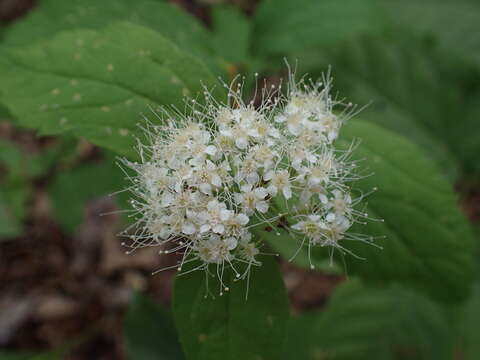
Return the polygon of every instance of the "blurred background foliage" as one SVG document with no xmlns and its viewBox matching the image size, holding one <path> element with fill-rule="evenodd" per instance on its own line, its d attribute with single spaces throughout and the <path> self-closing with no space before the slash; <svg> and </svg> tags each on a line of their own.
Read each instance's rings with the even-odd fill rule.
<svg viewBox="0 0 480 360">
<path fill-rule="evenodd" d="M 125 186 L 124 175 L 116 164 L 116 156 L 134 157 L 135 136 L 143 136 L 137 123 L 153 109 L 170 104 L 183 108 L 183 96 L 195 96 L 206 85 L 218 99 L 225 95 L 216 77 L 229 82 L 241 73 L 251 97 L 256 72 L 262 84 L 277 85 L 287 76 L 285 58 L 301 77 L 306 72 L 315 79 L 331 67 L 336 92 L 354 103 L 368 106 L 346 127 L 340 146 L 347 146 L 353 138 L 363 139 L 357 154 L 372 175 L 357 184 L 364 192 L 376 185 L 381 189 L 368 200 L 368 212 L 386 223 L 373 222 L 359 231 L 384 236 L 382 251 L 364 247 L 354 248 L 367 262 L 348 257 L 329 268 L 323 251 L 313 253 L 317 271 L 306 270 L 306 253 L 300 253 L 293 265 L 281 260 L 280 267 L 288 295 L 291 316 L 279 316 L 273 343 L 263 342 L 258 313 L 245 312 L 231 295 L 221 304 L 175 303 L 174 309 L 177 331 L 188 359 L 253 359 L 249 349 L 264 351 L 263 359 L 466 359 L 480 358 L 480 288 L 478 244 L 480 205 L 480 2 L 472 0 L 175 0 L 71 0 L 0 0 L 0 252 L 0 359 L 184 359 L 170 315 L 172 271 L 151 277 L 149 272 L 167 264 L 153 250 L 126 257 L 115 234 L 130 221 L 123 216 L 100 216 L 126 207 L 127 195 L 114 193 Z M 250 307 L 260 309 L 270 295 L 279 314 L 287 305 L 280 300 L 284 291 L 280 282 L 263 279 L 257 273 L 260 290 L 249 299 Z M 216 314 L 219 330 L 211 328 L 208 316 L 193 327 L 185 313 L 206 311 Z M 198 298 L 194 285 L 202 282 L 201 276 L 176 283 L 176 293 Z M 288 258 L 293 246 L 283 237 L 268 240 L 272 248 Z M 249 321 L 254 329 L 243 329 L 240 320 Z M 223 319 L 232 319 L 228 328 L 223 329 Z M 196 337 L 206 351 L 197 350 Z"/>
</svg>

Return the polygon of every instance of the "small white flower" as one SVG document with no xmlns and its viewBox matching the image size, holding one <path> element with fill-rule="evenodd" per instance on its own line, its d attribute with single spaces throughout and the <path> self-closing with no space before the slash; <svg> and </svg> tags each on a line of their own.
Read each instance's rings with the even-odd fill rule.
<svg viewBox="0 0 480 360">
<path fill-rule="evenodd" d="M 203 194 L 211 195 L 213 190 L 221 186 L 222 184 L 222 179 L 219 173 L 216 165 L 212 161 L 208 160 L 199 166 L 196 166 L 193 168 L 194 172 L 189 181 L 190 186 L 196 186 Z"/>
<path fill-rule="evenodd" d="M 252 156 L 248 156 L 244 159 L 236 159 L 236 164 L 238 168 L 238 171 L 235 177 L 235 181 L 239 184 L 242 180 L 246 180 L 250 184 L 255 184 L 261 179 L 258 173 L 260 166 L 256 159 Z"/>
<path fill-rule="evenodd" d="M 225 229 L 224 223 L 233 215 L 233 211 L 227 209 L 226 204 L 218 201 L 217 199 L 212 199 L 214 200 L 209 201 L 207 205 L 206 210 L 201 213 L 203 218 L 205 221 L 200 228 L 200 232 L 204 233 L 210 230 L 218 234 L 222 234 Z"/>
<path fill-rule="evenodd" d="M 175 197 L 173 193 L 168 192 L 164 192 L 161 198 L 161 202 L 160 206 L 164 208 L 169 206 L 175 201 Z"/>
<path fill-rule="evenodd" d="M 304 220 L 300 221 L 292 226 L 292 229 L 297 230 L 304 234 L 309 240 L 313 244 L 321 244 L 323 237 L 323 231 L 325 227 L 320 215 L 308 215 Z"/>
<path fill-rule="evenodd" d="M 240 241 L 239 248 L 239 256 L 243 259 L 250 263 L 252 263 L 256 265 L 260 265 L 260 263 L 256 260 L 256 256 L 259 255 L 260 252 L 256 245 L 248 239 L 243 239 Z"/>
<path fill-rule="evenodd" d="M 217 235 L 211 235 L 210 237 L 197 244 L 195 249 L 197 253 L 199 258 L 206 263 L 221 264 L 226 261 L 230 261 L 233 257 L 230 252 L 231 243 L 223 241 L 221 237 Z"/>
<path fill-rule="evenodd" d="M 292 198 L 292 192 L 289 172 L 286 170 L 275 171 L 271 170 L 264 175 L 264 179 L 269 182 L 267 189 L 268 193 L 273 196 L 276 196 L 278 191 L 281 191 L 286 200 Z"/>
<path fill-rule="evenodd" d="M 267 145 L 256 145 L 251 151 L 252 156 L 255 160 L 256 168 L 263 168 L 264 171 L 271 169 L 273 167 L 275 159 L 278 158 L 278 153 L 271 147 Z"/>
<path fill-rule="evenodd" d="M 337 216 L 349 217 L 351 215 L 352 209 L 351 210 L 352 200 L 350 194 L 341 191 L 336 189 L 331 192 L 335 196 L 329 200 L 326 205 L 328 209 L 333 211 Z"/>
<path fill-rule="evenodd" d="M 162 190 L 170 187 L 172 183 L 172 179 L 169 175 L 169 171 L 167 168 L 161 167 L 151 163 L 148 163 L 143 166 L 142 173 L 143 180 L 146 188 L 152 195 L 157 193 Z"/>
<path fill-rule="evenodd" d="M 336 246 L 339 240 L 343 239 L 347 230 L 351 227 L 351 223 L 347 218 L 343 217 L 335 217 L 334 221 L 322 223 L 322 228 L 324 237 L 324 241 L 325 245 L 332 245 Z"/>
<path fill-rule="evenodd" d="M 225 233 L 231 236 L 237 237 L 244 232 L 245 226 L 249 223 L 250 219 L 247 215 L 243 213 L 238 213 L 240 214 L 232 214 L 229 218 L 224 221 L 225 231 Z"/>
<path fill-rule="evenodd" d="M 268 203 L 264 199 L 269 195 L 266 189 L 262 187 L 255 188 L 253 189 L 251 184 L 241 186 L 241 193 L 236 194 L 236 199 L 239 204 L 241 204 L 243 211 L 248 215 L 252 215 L 256 210 L 262 213 L 266 213 L 268 210 Z"/>
<path fill-rule="evenodd" d="M 228 250 L 233 250 L 237 247 L 238 241 L 235 237 L 229 237 L 224 240 L 226 246 Z"/>
</svg>

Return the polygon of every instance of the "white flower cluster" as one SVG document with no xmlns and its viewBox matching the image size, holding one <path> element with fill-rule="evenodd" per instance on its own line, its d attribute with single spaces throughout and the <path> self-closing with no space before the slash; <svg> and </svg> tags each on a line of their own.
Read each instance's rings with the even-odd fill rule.
<svg viewBox="0 0 480 360">
<path fill-rule="evenodd" d="M 229 88 L 227 104 L 218 103 L 206 91 L 206 105 L 194 105 L 188 116 L 164 109 L 158 117 L 163 125 L 150 125 L 148 132 L 150 143 L 139 146 L 141 162 L 123 162 L 135 171 L 132 189 L 136 199 L 131 201 L 138 220 L 134 233 L 127 231 L 132 248 L 172 243 L 163 253 L 179 253 L 183 254 L 179 269 L 187 262 L 200 259 L 200 265 L 193 269 L 215 269 L 224 289 L 222 278 L 225 267 L 231 267 L 239 279 L 248 276 L 251 265 L 259 265 L 260 245 L 255 233 L 274 226 L 280 218 L 287 219 L 291 237 L 311 246 L 329 246 L 347 251 L 340 243 L 342 239 L 366 240 L 370 238 L 346 233 L 352 224 L 364 215 L 352 208 L 363 196 L 352 199 L 347 183 L 355 178 L 353 171 L 356 164 L 349 160 L 350 150 L 340 151 L 333 146 L 342 125 L 351 115 L 352 107 L 330 97 L 330 79 L 324 79 L 323 83 L 294 83 L 291 79 L 286 96 L 281 94 L 281 89 L 262 92 L 262 104 L 255 107 L 253 101 L 247 104 L 242 101 L 240 86 L 236 90 Z M 337 114 L 332 110 L 336 106 L 343 106 L 343 111 Z"/>
</svg>

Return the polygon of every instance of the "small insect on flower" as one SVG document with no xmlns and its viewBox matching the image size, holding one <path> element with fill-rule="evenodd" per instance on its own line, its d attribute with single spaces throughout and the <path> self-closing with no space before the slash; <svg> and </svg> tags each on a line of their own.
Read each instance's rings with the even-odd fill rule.
<svg viewBox="0 0 480 360">
<path fill-rule="evenodd" d="M 368 216 L 355 208 L 367 194 L 354 198 L 349 183 L 359 177 L 355 174 L 356 162 L 349 160 L 354 146 L 347 150 L 337 150 L 334 145 L 342 125 L 354 114 L 354 107 L 330 97 L 331 79 L 327 76 L 320 82 L 295 81 L 291 73 L 286 93 L 282 93 L 282 86 L 272 90 L 264 88 L 260 93 L 261 103 L 254 107 L 254 100 L 245 103 L 242 98 L 242 86 L 226 86 L 228 97 L 227 103 L 220 103 L 206 90 L 204 106 L 194 102 L 186 113 L 166 108 L 154 113 L 156 118 L 155 124 L 148 121 L 145 130 L 149 142 L 137 145 L 141 161 L 133 162 L 123 159 L 122 163 L 135 173 L 126 171 L 133 185 L 128 189 L 133 193 L 132 214 L 138 221 L 122 234 L 129 238 L 131 251 L 144 246 L 160 246 L 162 254 L 175 253 L 182 255 L 176 267 L 181 271 L 188 262 L 193 264 L 181 275 L 194 270 L 202 270 L 218 278 L 221 294 L 229 288 L 224 281 L 225 271 L 232 271 L 237 280 L 249 279 L 252 266 L 261 266 L 261 234 L 266 225 L 274 227 L 280 218 L 287 219 L 289 239 L 299 242 L 299 251 L 305 247 L 324 246 L 339 250 L 343 253 L 352 253 L 342 245 L 345 240 L 358 240 L 371 243 L 371 237 L 348 233 L 354 222 L 362 222 Z M 344 108 L 339 112 L 334 112 L 335 107 Z"/>
</svg>

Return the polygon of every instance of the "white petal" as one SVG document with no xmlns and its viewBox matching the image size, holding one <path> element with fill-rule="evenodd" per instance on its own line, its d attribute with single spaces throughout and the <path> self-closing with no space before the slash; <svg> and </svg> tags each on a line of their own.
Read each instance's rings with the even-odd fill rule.
<svg viewBox="0 0 480 360">
<path fill-rule="evenodd" d="M 266 213 L 268 210 L 268 206 L 267 202 L 263 201 L 261 201 L 256 204 L 256 208 L 259 212 L 264 213 Z"/>
<path fill-rule="evenodd" d="M 350 195 L 351 194 L 346 194 L 345 196 L 345 200 L 347 204 L 351 204 L 352 203 L 352 199 Z"/>
<path fill-rule="evenodd" d="M 174 200 L 174 195 L 170 193 L 164 193 L 161 200 L 161 205 L 162 207 L 166 207 L 170 205 L 171 205 Z"/>
<path fill-rule="evenodd" d="M 261 187 L 254 189 L 254 193 L 256 197 L 260 199 L 264 199 L 268 194 L 267 190 L 265 188 Z"/>
<path fill-rule="evenodd" d="M 212 200 L 210 200 L 207 204 L 207 208 L 210 212 L 211 211 L 215 209 L 219 206 L 219 204 L 218 200 L 214 199 Z"/>
<path fill-rule="evenodd" d="M 199 155 L 189 160 L 189 164 L 196 167 L 199 167 L 203 165 L 205 158 L 202 153 Z"/>
<path fill-rule="evenodd" d="M 186 212 L 186 218 L 190 220 L 196 219 L 198 217 L 198 213 L 193 211 L 189 209 L 187 209 Z"/>
<path fill-rule="evenodd" d="M 215 174 L 215 175 L 212 176 L 211 183 L 215 186 L 220 187 L 222 185 L 222 181 L 220 176 Z"/>
<path fill-rule="evenodd" d="M 266 181 L 268 181 L 272 179 L 274 175 L 274 171 L 273 170 L 269 170 L 271 171 L 266 172 L 263 177 Z"/>
<path fill-rule="evenodd" d="M 225 242 L 228 250 L 232 250 L 236 248 L 238 243 L 237 239 L 233 237 L 230 237 L 225 239 Z"/>
<path fill-rule="evenodd" d="M 240 187 L 242 188 L 240 188 L 242 192 L 247 192 L 251 191 L 252 187 L 252 185 L 250 184 L 245 184 Z"/>
<path fill-rule="evenodd" d="M 243 195 L 241 194 L 236 193 L 238 194 L 234 194 L 235 201 L 238 203 L 242 203 L 243 201 Z"/>
<path fill-rule="evenodd" d="M 312 163 L 315 163 L 317 160 L 317 156 L 311 153 L 307 153 L 306 156 L 307 160 Z"/>
<path fill-rule="evenodd" d="M 202 193 L 209 195 L 211 195 L 211 185 L 206 183 L 202 184 L 200 184 L 199 188 Z"/>
<path fill-rule="evenodd" d="M 301 127 L 297 125 L 296 126 L 292 125 L 288 125 L 287 127 L 291 134 L 296 136 L 300 135 L 301 131 Z"/>
<path fill-rule="evenodd" d="M 280 137 L 280 133 L 278 129 L 275 128 L 271 128 L 269 132 L 269 134 L 271 137 L 278 138 Z"/>
<path fill-rule="evenodd" d="M 200 233 L 204 233 L 210 230 L 211 228 L 212 227 L 208 224 L 203 224 L 200 228 Z"/>
<path fill-rule="evenodd" d="M 334 221 L 336 217 L 335 214 L 331 213 L 329 213 L 326 217 L 326 221 L 328 222 L 332 222 Z"/>
<path fill-rule="evenodd" d="M 292 196 L 291 188 L 288 186 L 287 186 L 283 188 L 283 194 L 286 199 L 290 199 Z"/>
<path fill-rule="evenodd" d="M 172 233 L 171 229 L 167 226 L 163 226 L 159 234 L 159 237 L 163 239 L 167 239 L 171 234 Z"/>
<path fill-rule="evenodd" d="M 236 216 L 236 218 L 237 222 L 241 225 L 245 225 L 248 224 L 249 220 L 249 217 L 246 215 L 241 213 Z"/>
<path fill-rule="evenodd" d="M 248 144 L 248 140 L 244 137 L 239 137 L 235 139 L 235 143 L 236 145 L 239 149 L 243 149 L 247 148 Z"/>
<path fill-rule="evenodd" d="M 247 181 L 248 182 L 252 184 L 257 183 L 260 179 L 259 175 L 256 173 L 252 173 L 248 174 L 246 179 Z"/>
<path fill-rule="evenodd" d="M 260 136 L 257 129 L 255 128 L 251 128 L 247 130 L 247 134 L 250 136 L 254 137 L 258 137 Z"/>
<path fill-rule="evenodd" d="M 298 230 L 302 230 L 304 223 L 303 221 L 299 222 L 298 223 L 291 226 L 293 229 Z"/>
<path fill-rule="evenodd" d="M 191 235 L 195 233 L 196 231 L 196 227 L 191 223 L 184 223 L 182 227 L 182 232 L 187 235 Z"/>
<path fill-rule="evenodd" d="M 323 194 L 319 194 L 319 198 L 320 200 L 323 204 L 327 204 L 328 202 L 328 198 Z"/>
<path fill-rule="evenodd" d="M 217 224 L 212 228 L 213 232 L 220 234 L 222 234 L 223 233 L 225 228 L 223 224 Z"/>
<path fill-rule="evenodd" d="M 204 224 L 208 221 L 210 217 L 208 212 L 204 211 L 201 211 L 196 217 L 196 219 L 199 223 Z"/>
<path fill-rule="evenodd" d="M 232 137 L 233 135 L 231 130 L 229 128 L 228 130 L 226 129 L 223 130 L 222 131 L 221 129 L 220 134 L 227 137 Z"/>
<path fill-rule="evenodd" d="M 205 148 L 205 153 L 206 153 L 213 156 L 216 153 L 217 149 L 214 145 L 210 145 Z"/>
<path fill-rule="evenodd" d="M 277 187 L 273 185 L 271 185 L 267 187 L 267 190 L 270 195 L 275 196 L 276 196 L 276 195 L 278 191 Z"/>
<path fill-rule="evenodd" d="M 222 209 L 220 213 L 220 219 L 223 221 L 225 221 L 229 219 L 233 213 L 233 211 L 225 209 Z"/>
<path fill-rule="evenodd" d="M 183 185 L 182 181 L 179 181 L 175 183 L 174 189 L 177 193 L 180 192 L 183 186 Z"/>
</svg>

